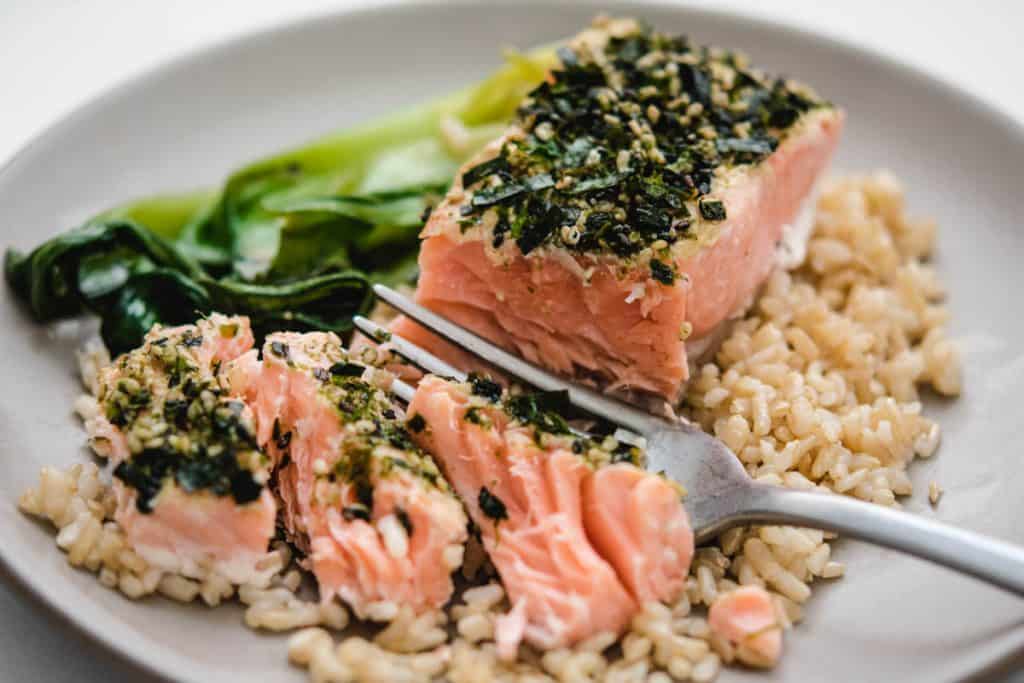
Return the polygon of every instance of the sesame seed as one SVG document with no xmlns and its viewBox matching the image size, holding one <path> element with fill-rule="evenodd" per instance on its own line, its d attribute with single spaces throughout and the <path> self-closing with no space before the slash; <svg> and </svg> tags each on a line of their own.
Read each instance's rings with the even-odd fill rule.
<svg viewBox="0 0 1024 683">
<path fill-rule="evenodd" d="M 563 240 L 566 244 L 573 245 L 577 244 L 581 236 L 580 230 L 575 226 L 564 226 L 561 230 Z"/>
</svg>

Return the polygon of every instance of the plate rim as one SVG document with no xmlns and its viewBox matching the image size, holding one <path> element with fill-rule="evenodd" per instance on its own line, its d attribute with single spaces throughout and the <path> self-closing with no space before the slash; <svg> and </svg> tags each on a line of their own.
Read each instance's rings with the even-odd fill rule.
<svg viewBox="0 0 1024 683">
<path fill-rule="evenodd" d="M 437 7 L 452 8 L 549 8 L 545 0 L 393 0 L 376 0 L 360 6 L 330 8 L 207 41 L 125 77 L 83 100 L 33 134 L 0 164 L 0 186 L 47 140 L 76 125 L 83 119 L 155 78 L 199 65 L 208 60 L 227 55 L 250 42 L 271 41 L 288 34 L 301 33 L 322 22 L 381 13 L 394 14 Z M 964 87 L 940 73 L 906 62 L 891 54 L 865 46 L 847 38 L 801 25 L 766 17 L 752 15 L 739 9 L 723 9 L 677 4 L 669 0 L 571 0 L 572 5 L 591 9 L 595 13 L 611 10 L 607 5 L 617 5 L 622 12 L 640 14 L 649 9 L 668 10 L 713 21 L 739 23 L 840 53 L 913 80 L 947 99 L 954 100 L 1019 144 L 1024 144 L 1024 122 L 990 100 Z M 52 623 L 68 627 L 79 637 L 115 656 L 124 664 L 155 679 L 172 683 L 203 683 L 207 680 L 200 670 L 172 671 L 174 662 L 164 661 L 160 653 L 145 652 L 137 643 L 121 643 L 49 595 L 43 582 L 37 580 L 0 546 L 0 580 L 13 587 Z M 1004 671 L 1017 655 L 1011 652 L 993 660 L 974 675 L 983 676 Z M 296 145 L 304 141 L 297 135 Z"/>
</svg>

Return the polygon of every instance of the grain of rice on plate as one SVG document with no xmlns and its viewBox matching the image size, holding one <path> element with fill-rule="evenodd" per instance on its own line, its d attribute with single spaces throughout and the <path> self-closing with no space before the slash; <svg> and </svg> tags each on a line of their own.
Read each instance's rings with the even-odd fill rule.
<svg viewBox="0 0 1024 683">
<path fill-rule="evenodd" d="M 748 314 L 737 323 L 713 360 L 698 370 L 689 387 L 683 412 L 728 444 L 756 480 L 792 487 L 841 493 L 883 505 L 894 505 L 913 488 L 905 468 L 914 457 L 931 457 L 939 443 L 939 425 L 923 416 L 917 388 L 928 384 L 942 396 L 959 394 L 961 370 L 956 347 L 946 336 L 942 285 L 928 261 L 935 241 L 935 223 L 907 217 L 899 181 L 882 172 L 835 181 L 823 191 L 805 263 L 794 272 L 775 272 Z M 288 658 L 318 682 L 373 681 L 628 681 L 712 680 L 724 664 L 762 665 L 755 652 L 711 633 L 705 610 L 717 597 L 744 585 L 763 586 L 772 593 L 778 628 L 788 629 L 798 621 L 815 580 L 841 577 L 845 567 L 831 556 L 833 535 L 813 530 L 774 526 L 733 529 L 696 554 L 684 596 L 674 605 L 647 604 L 623 637 L 601 633 L 572 648 L 539 653 L 523 646 L 515 662 L 499 661 L 494 641 L 495 619 L 510 607 L 480 548 L 469 545 L 463 570 L 471 585 L 447 610 L 416 615 L 405 609 L 382 609 L 380 618 L 388 623 L 371 638 L 344 634 L 350 615 L 339 603 L 319 604 L 296 594 L 302 578 L 287 545 L 276 545 L 270 557 L 276 571 L 267 586 L 235 586 L 213 573 L 201 578 L 187 578 L 151 569 L 126 543 L 112 516 L 114 500 L 96 465 L 86 463 L 64 471 L 44 467 L 38 488 L 27 491 L 18 503 L 24 512 L 51 520 L 70 563 L 96 573 L 102 583 L 134 599 L 156 591 L 179 602 L 200 599 L 213 606 L 236 595 L 248 607 L 244 618 L 249 627 L 294 632 L 288 644 Z M 110 360 L 94 346 L 81 356 L 84 383 L 95 393 L 97 369 Z M 87 424 L 99 408 L 88 394 L 76 400 L 75 409 Z"/>
</svg>

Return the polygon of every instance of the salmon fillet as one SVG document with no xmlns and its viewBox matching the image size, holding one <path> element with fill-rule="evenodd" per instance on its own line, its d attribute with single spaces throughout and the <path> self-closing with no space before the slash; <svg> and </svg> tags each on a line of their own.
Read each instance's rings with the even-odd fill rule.
<svg viewBox="0 0 1024 683">
<path fill-rule="evenodd" d="M 444 200 L 436 207 L 423 231 L 416 301 L 533 362 L 624 394 L 651 395 L 676 403 L 689 376 L 689 361 L 703 355 L 723 332 L 726 321 L 742 314 L 769 273 L 781 263 L 801 261 L 800 233 L 808 230 L 815 186 L 826 170 L 840 136 L 844 115 L 801 84 L 771 77 L 748 65 L 741 55 L 692 45 L 686 38 L 653 33 L 630 21 L 614 21 L 584 32 L 559 51 L 561 65 L 522 104 L 510 128 L 464 167 Z M 429 347 L 455 365 L 466 358 L 404 318 L 397 320 L 392 330 L 408 338 L 427 339 Z"/>
<path fill-rule="evenodd" d="M 338 595 L 362 617 L 373 617 L 379 604 L 409 605 L 417 611 L 443 606 L 453 591 L 451 572 L 460 566 L 468 521 L 461 505 L 441 475 L 431 457 L 413 443 L 403 425 L 399 412 L 375 381 L 386 387 L 391 375 L 351 360 L 334 333 L 278 333 L 267 336 L 261 361 L 253 351 L 234 362 L 229 373 L 233 390 L 250 402 L 256 414 L 259 440 L 274 459 L 284 524 L 291 539 L 308 553 L 307 563 L 319 582 L 321 600 L 327 601 Z"/>
<path fill-rule="evenodd" d="M 275 567 L 263 561 L 275 528 L 276 504 L 267 486 L 270 460 L 257 444 L 252 413 L 243 401 L 228 396 L 221 369 L 254 345 L 248 319 L 213 315 L 193 325 L 171 328 L 153 327 L 141 347 L 121 356 L 101 371 L 99 401 L 103 412 L 88 425 L 93 445 L 113 461 L 117 507 L 115 519 L 124 531 L 129 546 L 156 568 L 199 578 L 212 570 L 235 583 L 266 583 Z"/>
<path fill-rule="evenodd" d="M 428 375 L 422 379 L 409 406 L 409 429 L 415 439 L 432 452 L 480 531 L 484 546 L 499 573 L 514 608 L 496 630 L 499 650 L 510 658 L 521 639 L 545 649 L 570 645 L 601 631 L 621 632 L 645 601 L 676 599 L 683 589 L 693 551 L 693 537 L 677 486 L 638 467 L 641 451 L 624 444 L 602 443 L 570 433 L 564 420 L 548 410 L 545 395 L 511 397 L 495 383 L 476 375 L 463 384 Z"/>
</svg>

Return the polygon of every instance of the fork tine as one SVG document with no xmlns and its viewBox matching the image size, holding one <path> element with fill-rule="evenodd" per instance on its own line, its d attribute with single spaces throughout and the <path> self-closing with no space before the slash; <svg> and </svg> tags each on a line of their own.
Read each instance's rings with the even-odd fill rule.
<svg viewBox="0 0 1024 683">
<path fill-rule="evenodd" d="M 430 373 L 443 377 L 453 378 L 460 382 L 466 380 L 466 374 L 451 366 L 427 351 L 396 335 L 393 335 L 383 328 L 372 321 L 362 316 L 354 316 L 353 323 L 360 331 L 376 340 L 386 335 L 392 348 L 407 359 Z"/>
<path fill-rule="evenodd" d="M 395 394 L 400 399 L 406 403 L 410 403 L 416 390 L 410 385 L 401 380 L 394 378 L 390 388 L 391 393 Z"/>
<path fill-rule="evenodd" d="M 378 297 L 420 324 L 508 373 L 540 389 L 550 391 L 567 390 L 571 403 L 585 411 L 626 427 L 642 436 L 665 426 L 660 419 L 616 400 L 605 397 L 591 390 L 561 379 L 513 355 L 416 303 L 388 287 L 378 284 L 373 287 Z"/>
<path fill-rule="evenodd" d="M 373 322 L 361 316 L 356 316 L 353 323 L 360 331 L 376 340 L 381 339 L 383 335 L 391 336 L 385 329 Z M 393 378 L 389 391 L 406 403 L 410 403 L 415 393 L 415 388 L 398 378 Z M 445 364 L 440 360 L 406 341 L 397 337 L 393 337 L 392 346 L 398 350 L 399 344 L 419 356 L 429 357 L 429 361 L 436 361 L 438 369 L 447 368 L 458 374 L 462 374 Z M 444 374 L 430 369 L 435 374 Z M 420 364 L 422 362 L 412 361 Z M 425 364 L 423 368 L 427 369 Z"/>
</svg>

